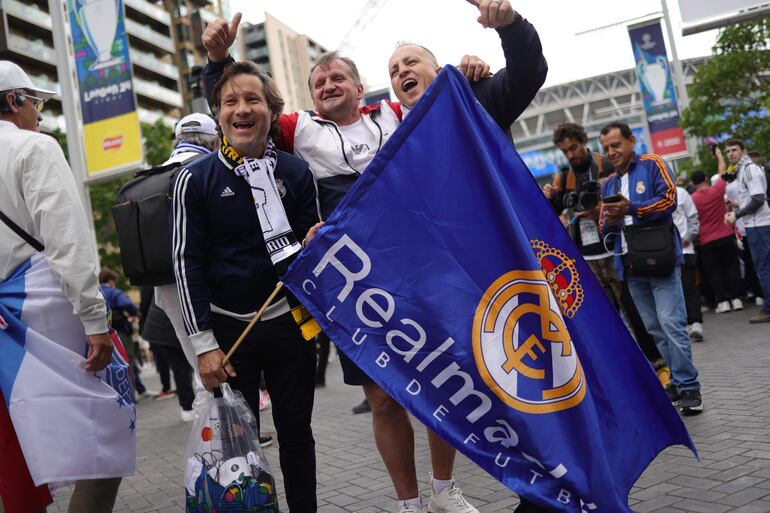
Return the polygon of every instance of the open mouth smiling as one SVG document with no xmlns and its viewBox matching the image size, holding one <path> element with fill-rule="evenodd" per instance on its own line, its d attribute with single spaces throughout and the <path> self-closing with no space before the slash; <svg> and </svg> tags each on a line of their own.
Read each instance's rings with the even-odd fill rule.
<svg viewBox="0 0 770 513">
<path fill-rule="evenodd" d="M 403 92 L 407 92 L 416 87 L 418 84 L 417 80 L 412 78 L 409 78 L 402 83 L 402 90 Z"/>
<path fill-rule="evenodd" d="M 246 121 L 237 121 L 239 122 L 234 122 L 232 125 L 235 129 L 240 130 L 247 130 L 252 128 L 256 125 L 255 124 L 254 122 Z"/>
</svg>

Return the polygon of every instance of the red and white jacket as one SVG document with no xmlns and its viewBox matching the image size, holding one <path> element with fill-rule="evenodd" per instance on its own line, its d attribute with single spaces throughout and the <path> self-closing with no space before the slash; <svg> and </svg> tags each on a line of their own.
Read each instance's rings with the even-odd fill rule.
<svg viewBox="0 0 770 513">
<path fill-rule="evenodd" d="M 293 154 L 308 162 L 316 180 L 321 213 L 323 220 L 327 218 L 364 170 L 353 167 L 352 145 L 346 138 L 336 123 L 324 118 L 312 111 L 302 111 L 281 116 L 278 121 L 281 132 L 275 143 L 280 149 Z M 401 104 L 382 100 L 380 104 L 360 108 L 362 120 L 372 132 L 379 135 L 377 146 L 369 149 L 367 165 L 399 125 L 402 117 Z"/>
</svg>

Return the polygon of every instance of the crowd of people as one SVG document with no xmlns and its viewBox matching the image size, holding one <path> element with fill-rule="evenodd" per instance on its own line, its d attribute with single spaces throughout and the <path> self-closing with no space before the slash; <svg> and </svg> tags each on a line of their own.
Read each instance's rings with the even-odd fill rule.
<svg viewBox="0 0 770 513">
<path fill-rule="evenodd" d="M 691 342 L 704 342 L 703 311 L 712 308 L 718 315 L 744 309 L 743 299 L 755 301 L 761 310 L 749 319 L 750 323 L 770 322 L 770 310 L 765 299 L 770 288 L 765 278 L 770 261 L 767 250 L 769 213 L 766 172 L 756 161 L 759 155 L 750 156 L 745 141 L 729 139 L 724 144 L 729 166 L 717 144 L 712 147 L 718 168 L 709 175 L 704 170 L 694 170 L 688 183 L 684 173 L 675 179 L 669 165 L 655 154 L 637 155 L 634 150 L 635 138 L 629 126 L 621 122 L 610 123 L 601 130 L 599 140 L 604 155 L 590 151 L 586 131 L 577 123 L 565 122 L 555 129 L 553 141 L 561 150 L 569 163 L 542 189 L 612 302 L 623 316 L 643 352 L 658 370 L 665 368 L 659 375 L 670 399 L 685 416 L 703 412 L 698 372 L 692 358 Z M 670 243 L 668 254 L 645 247 L 633 225 L 638 225 L 649 234 L 658 229 Z M 640 257 L 673 260 L 670 265 L 659 265 L 646 268 Z"/>
<path fill-rule="evenodd" d="M 311 424 L 315 388 L 324 386 L 329 340 L 323 333 L 313 333 L 316 344 L 308 343 L 301 322 L 307 321 L 291 294 L 280 293 L 228 361 L 224 356 L 274 289 L 287 264 L 311 239 L 442 69 L 431 51 L 414 43 L 399 44 L 387 64 L 397 101 L 361 107 L 364 89 L 355 62 L 334 52 L 323 54 L 310 71 L 308 82 L 315 110 L 284 114 L 281 94 L 271 76 L 252 62 L 234 62 L 229 55 L 241 19 L 238 13 L 232 20 L 211 21 L 201 37 L 210 61 L 202 73 L 214 119 L 200 113 L 184 117 L 175 128 L 174 150 L 164 165 L 178 165 L 169 220 L 171 257 L 176 282 L 143 288 L 138 309 L 117 286 L 118 274 L 106 268 L 100 274 L 71 173 L 60 151 L 28 158 L 25 152 L 52 144 L 37 132 L 41 108 L 51 92 L 38 90 L 16 64 L 0 61 L 0 142 L 10 153 L 1 169 L 0 282 L 38 250 L 48 258 L 82 322 L 89 346 L 85 368 L 99 370 L 109 363 L 113 345 L 107 334 L 107 312 L 126 352 L 137 397 L 151 395 L 140 380 L 138 336 L 149 345 L 163 384 L 157 398 L 177 397 L 183 422 L 192 421 L 195 390 L 214 390 L 226 381 L 242 394 L 258 420 L 269 391 L 289 512 L 299 513 L 317 511 L 315 445 Z M 750 322 L 770 322 L 770 213 L 765 172 L 749 157 L 745 143 L 736 139 L 724 143 L 729 165 L 716 147 L 717 172 L 695 171 L 685 187 L 678 187 L 669 164 L 655 154 L 636 155 L 634 134 L 624 122 L 611 122 L 599 132 L 601 153 L 590 150 L 585 128 L 568 122 L 557 127 L 553 140 L 569 162 L 542 190 L 658 375 L 672 403 L 686 416 L 704 411 L 698 372 L 692 357 L 691 343 L 708 340 L 701 311 L 708 306 L 720 314 L 743 309 L 745 299 L 755 300 L 762 310 Z M 399 513 L 479 513 L 454 483 L 455 448 L 428 429 L 432 473 L 427 504 L 420 495 L 414 451 L 414 431 L 407 411 L 343 354 L 339 355 L 346 385 L 361 386 L 366 400 L 358 411 L 371 410 L 374 442 L 393 484 Z M 485 63 L 467 55 L 459 65 L 477 99 L 503 131 L 524 111 L 544 82 L 548 70 L 536 29 L 504 0 L 475 0 L 479 24 L 498 31 L 506 65 L 493 75 Z M 77 482 L 70 513 L 112 512 L 121 476 Z M 517 513 L 549 511 L 522 498 Z M 647 233 L 664 242 L 651 247 Z M 51 204 L 57 204 L 57 220 L 52 222 Z"/>
</svg>

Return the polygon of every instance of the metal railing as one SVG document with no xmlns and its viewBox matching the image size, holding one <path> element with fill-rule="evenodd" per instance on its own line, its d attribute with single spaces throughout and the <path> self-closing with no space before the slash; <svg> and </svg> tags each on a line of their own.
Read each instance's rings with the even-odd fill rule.
<svg viewBox="0 0 770 513">
<path fill-rule="evenodd" d="M 152 44 L 170 53 L 175 51 L 172 38 L 161 34 L 138 23 L 133 20 L 126 18 L 126 30 L 128 34 L 132 35 Z"/>
<path fill-rule="evenodd" d="M 183 104 L 182 96 L 179 92 L 163 87 L 156 83 L 144 80 L 140 78 L 134 77 L 134 85 L 136 93 L 145 97 L 168 104 L 175 107 L 181 108 Z"/>
</svg>

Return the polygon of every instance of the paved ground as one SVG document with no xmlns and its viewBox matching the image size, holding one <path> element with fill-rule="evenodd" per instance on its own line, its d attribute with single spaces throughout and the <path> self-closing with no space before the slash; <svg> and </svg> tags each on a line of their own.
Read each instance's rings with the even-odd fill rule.
<svg viewBox="0 0 770 513">
<path fill-rule="evenodd" d="M 630 496 L 631 507 L 635 512 L 770 513 L 770 325 L 750 325 L 746 320 L 758 310 L 752 307 L 743 312 L 719 315 L 705 314 L 706 342 L 694 346 L 694 355 L 701 374 L 706 410 L 701 416 L 686 418 L 685 422 L 699 450 L 701 461 L 697 461 L 682 447 L 669 448 L 656 459 L 638 481 Z M 390 482 L 373 444 L 369 414 L 351 415 L 350 408 L 362 398 L 360 390 L 342 384 L 339 363 L 332 361 L 327 379 L 328 386 L 317 393 L 314 415 L 318 460 L 319 513 L 369 513 L 394 511 L 394 498 Z M 175 400 L 159 401 L 146 400 L 139 403 L 138 473 L 122 483 L 115 513 L 183 512 L 183 458 L 189 425 L 181 422 Z M 465 458 L 458 455 L 456 474 L 459 486 L 482 513 L 510 512 L 518 502 L 514 495 Z M 424 494 L 428 488 L 429 459 L 425 430 L 416 428 L 418 469 Z M 60 493 L 50 512 L 66 511 L 69 493 L 66 489 Z M 277 471 L 278 452 L 276 446 L 267 449 L 267 456 Z M 268 431 L 273 428 L 268 415 L 262 415 Z M 157 386 L 157 378 L 149 377 L 148 384 Z"/>
</svg>

